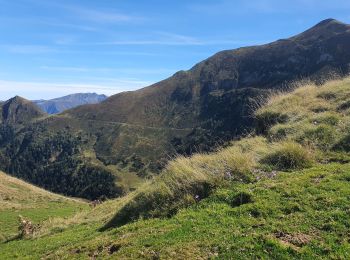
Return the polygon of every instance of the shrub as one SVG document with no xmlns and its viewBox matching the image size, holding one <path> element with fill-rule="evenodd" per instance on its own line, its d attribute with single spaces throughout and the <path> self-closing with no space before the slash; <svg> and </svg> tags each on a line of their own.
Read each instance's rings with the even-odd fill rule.
<svg viewBox="0 0 350 260">
<path fill-rule="evenodd" d="M 346 110 L 350 108 L 350 100 L 348 100 L 344 102 L 337 106 L 337 111 L 342 111 Z"/>
<path fill-rule="evenodd" d="M 278 123 L 284 123 L 288 121 L 288 117 L 286 114 L 278 113 L 280 112 L 266 111 L 262 111 L 264 112 L 257 113 L 256 116 L 256 129 L 257 133 L 261 134 L 265 134 L 268 130 L 269 128 Z"/>
<path fill-rule="evenodd" d="M 268 131 L 268 136 L 269 140 L 278 141 L 285 139 L 287 136 L 292 134 L 294 130 L 288 125 L 280 124 L 278 124 L 274 126 Z"/>
<path fill-rule="evenodd" d="M 246 204 L 254 202 L 252 194 L 245 191 L 241 191 L 243 192 L 236 193 L 231 199 L 230 204 L 233 207 L 237 207 Z"/>
<path fill-rule="evenodd" d="M 311 166 L 313 161 L 309 151 L 299 144 L 289 141 L 290 142 L 285 142 L 280 145 L 276 150 L 266 156 L 262 159 L 262 163 L 267 164 L 279 170 L 290 170 L 306 168 Z"/>
<path fill-rule="evenodd" d="M 251 173 L 256 163 L 255 160 L 251 154 L 242 152 L 237 149 L 227 149 L 219 153 L 217 159 L 223 168 L 222 173 L 225 174 L 224 178 L 232 181 L 236 181 L 251 182 Z"/>
<path fill-rule="evenodd" d="M 342 164 L 350 163 L 350 156 L 348 153 L 344 153 L 343 148 L 338 147 L 339 142 L 338 144 L 333 147 L 334 150 L 336 150 L 338 151 L 327 151 L 322 153 L 321 156 L 320 161 L 323 163 L 327 163 L 336 162 Z M 350 150 L 350 147 L 348 147 L 349 148 Z M 338 148 L 339 150 L 337 150 Z"/>
<path fill-rule="evenodd" d="M 19 228 L 18 226 L 19 233 L 18 237 L 22 239 L 32 237 L 34 233 L 38 228 L 37 226 L 32 223 L 29 219 L 27 219 L 23 218 L 20 214 L 19 219 Z"/>
<path fill-rule="evenodd" d="M 329 110 L 329 108 L 321 105 L 316 104 L 318 105 L 315 106 L 310 108 L 311 111 L 315 113 L 321 113 L 325 112 Z"/>
<path fill-rule="evenodd" d="M 336 93 L 328 91 L 325 91 L 320 93 L 317 95 L 317 99 L 318 98 L 324 99 L 328 101 L 336 98 L 337 97 Z"/>
<path fill-rule="evenodd" d="M 323 150 L 326 150 L 330 148 L 334 142 L 335 138 L 334 129 L 331 127 L 327 125 L 319 125 L 319 126 L 313 129 L 306 130 L 302 136 L 300 137 L 300 141 L 302 141 L 306 143 L 314 145 Z"/>
<path fill-rule="evenodd" d="M 199 182 L 194 182 L 188 187 L 183 186 L 183 190 L 180 189 L 174 190 L 162 181 L 158 179 L 139 191 L 124 204 L 117 213 L 101 230 L 105 230 L 111 227 L 119 227 L 133 221 L 144 218 L 145 219 L 157 217 L 170 217 L 175 214 L 176 214 L 179 209 L 187 207 L 199 200 L 208 197 L 213 187 L 210 183 L 198 181 Z"/>
<path fill-rule="evenodd" d="M 312 123 L 330 125 L 330 126 L 334 126 L 338 124 L 340 120 L 340 116 L 339 115 L 335 113 L 326 112 L 321 114 L 312 120 L 311 119 Z"/>
<path fill-rule="evenodd" d="M 333 146 L 333 150 L 343 151 L 348 152 L 350 152 L 350 135 L 347 135 L 345 136 L 337 143 Z"/>
<path fill-rule="evenodd" d="M 236 187 L 230 188 L 232 189 L 219 189 L 211 196 L 211 200 L 215 202 L 219 202 L 228 204 L 232 207 L 238 207 L 245 204 L 252 203 L 254 202 L 254 199 L 252 193 L 238 188 L 237 190 Z"/>
</svg>

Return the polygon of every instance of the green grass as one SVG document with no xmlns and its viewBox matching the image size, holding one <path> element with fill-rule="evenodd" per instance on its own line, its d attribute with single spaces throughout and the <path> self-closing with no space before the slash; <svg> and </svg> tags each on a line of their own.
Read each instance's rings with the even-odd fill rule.
<svg viewBox="0 0 350 260">
<path fill-rule="evenodd" d="M 344 105 L 348 102 L 350 91 L 350 77 L 341 81 L 334 81 L 322 86 L 307 85 L 299 88 L 293 92 L 288 94 L 277 95 L 271 98 L 268 104 L 257 111 L 257 117 L 260 127 L 267 131 L 266 136 L 271 140 L 291 139 L 316 149 L 325 150 L 333 149 L 344 136 L 349 128 L 350 124 L 350 115 L 348 107 Z M 264 120 L 274 114 L 274 119 Z M 282 117 L 285 120 L 277 120 Z"/>
<path fill-rule="evenodd" d="M 348 202 L 350 197 L 350 169 L 349 140 L 350 114 L 346 100 L 350 97 L 350 78 L 342 81 L 330 82 L 323 86 L 304 86 L 291 93 L 273 96 L 269 102 L 257 111 L 257 133 L 234 142 L 230 146 L 209 154 L 198 154 L 191 157 L 180 157 L 171 162 L 161 174 L 122 198 L 108 201 L 93 209 L 80 212 L 71 217 L 62 218 L 57 211 L 57 218 L 41 222 L 42 230 L 31 239 L 12 241 L 0 244 L 0 259 L 24 258 L 79 259 L 97 258 L 102 259 L 204 259 L 208 258 L 227 259 L 312 259 L 350 259 L 350 253 L 350 207 Z"/>
<path fill-rule="evenodd" d="M 268 154 L 262 160 L 262 162 L 271 166 L 278 170 L 290 170 L 301 169 L 310 167 L 313 163 L 313 159 L 310 152 L 299 144 L 290 141 L 281 143 L 280 147 L 274 151 Z"/>
<path fill-rule="evenodd" d="M 15 241 L 0 245 L 0 251 L 4 259 L 21 258 L 36 259 L 45 256 L 58 259 L 87 258 L 94 256 L 101 258 L 129 259 L 157 257 L 171 259 L 195 259 L 215 257 L 222 259 L 272 258 L 285 259 L 292 258 L 307 259 L 313 257 L 326 259 L 333 258 L 350 258 L 349 230 L 350 224 L 348 199 L 350 195 L 349 182 L 350 165 L 330 164 L 311 168 L 306 170 L 279 174 L 273 178 L 265 178 L 258 182 L 246 184 L 235 183 L 218 189 L 206 199 L 186 209 L 181 209 L 173 218 L 163 219 L 140 220 L 122 227 L 99 233 L 97 223 L 78 225 L 63 231 L 31 240 Z M 241 205 L 232 202 L 247 192 L 252 198 Z"/>
<path fill-rule="evenodd" d="M 5 210 L 0 210 L 0 236 L 4 239 L 13 237 L 17 235 L 18 233 L 19 219 L 19 215 L 31 220 L 34 223 L 39 223 L 43 221 L 47 220 L 51 218 L 64 217 L 68 217 L 72 216 L 76 213 L 86 208 L 82 205 L 77 205 L 73 203 L 57 202 L 49 202 L 45 203 L 39 203 L 32 208 L 27 209 L 15 210 L 11 209 Z"/>
<path fill-rule="evenodd" d="M 29 219 L 36 224 L 49 220 L 50 218 L 65 217 L 70 217 L 83 210 L 88 208 L 87 204 L 80 200 L 73 199 L 69 199 L 65 197 L 48 192 L 17 179 L 6 175 L 0 172 L 0 242 L 15 237 L 18 233 L 19 219 L 19 215 Z"/>
</svg>

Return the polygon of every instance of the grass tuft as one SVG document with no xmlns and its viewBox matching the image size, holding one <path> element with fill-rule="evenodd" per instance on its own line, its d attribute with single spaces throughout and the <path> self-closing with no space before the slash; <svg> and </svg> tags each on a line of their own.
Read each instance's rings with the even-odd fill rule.
<svg viewBox="0 0 350 260">
<path fill-rule="evenodd" d="M 272 152 L 262 159 L 262 163 L 267 164 L 271 166 L 275 169 L 285 171 L 300 169 L 307 168 L 312 166 L 313 162 L 310 151 L 309 151 L 298 143 L 288 141 L 281 144 L 276 150 Z"/>
</svg>

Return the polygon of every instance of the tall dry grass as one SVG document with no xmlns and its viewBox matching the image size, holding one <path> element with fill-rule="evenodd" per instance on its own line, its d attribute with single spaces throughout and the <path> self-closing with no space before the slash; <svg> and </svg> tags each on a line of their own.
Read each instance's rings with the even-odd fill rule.
<svg viewBox="0 0 350 260">
<path fill-rule="evenodd" d="M 350 124 L 350 107 L 347 103 L 350 97 L 350 78 L 339 81 L 333 81 L 321 86 L 307 83 L 288 93 L 274 93 L 264 106 L 260 107 L 256 113 L 257 121 L 261 120 L 264 125 L 264 132 L 260 132 L 260 136 L 249 136 L 241 140 L 232 142 L 231 146 L 210 154 L 197 154 L 191 157 L 185 157 L 181 156 L 170 162 L 160 175 L 134 192 L 121 199 L 109 207 L 103 208 L 108 211 L 114 209 L 116 213 L 102 230 L 111 227 L 119 226 L 140 218 L 165 217 L 175 214 L 178 210 L 206 197 L 217 187 L 229 182 L 240 181 L 248 182 L 253 180 L 255 169 L 260 168 L 263 172 L 268 169 L 293 170 L 311 166 L 317 158 L 311 154 L 323 152 L 321 144 L 322 130 L 319 141 L 310 139 L 308 135 L 319 128 L 325 125 L 333 130 L 335 134 L 330 144 L 325 149 L 333 149 L 340 140 L 349 140 L 344 136 Z M 97 211 L 104 212 L 101 207 Z M 86 217 L 93 219 L 93 215 Z M 341 111 L 339 107 L 346 108 Z"/>
</svg>

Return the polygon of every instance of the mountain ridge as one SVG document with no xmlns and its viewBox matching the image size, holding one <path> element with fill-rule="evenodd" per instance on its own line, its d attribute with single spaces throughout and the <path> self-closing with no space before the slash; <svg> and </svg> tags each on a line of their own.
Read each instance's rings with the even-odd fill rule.
<svg viewBox="0 0 350 260">
<path fill-rule="evenodd" d="M 262 134 L 258 128 L 256 134 L 232 142 L 226 147 L 212 153 L 199 154 L 189 157 L 179 157 L 168 164 L 161 174 L 124 197 L 104 202 L 71 217 L 65 215 L 51 219 L 42 222 L 27 215 L 39 227 L 38 231 L 24 239 L 9 240 L 4 237 L 5 243 L 0 243 L 0 251 L 5 259 L 24 258 L 83 259 L 87 258 L 116 259 L 195 259 L 199 258 L 248 259 L 257 256 L 263 259 L 309 259 L 313 258 L 330 259 L 347 259 L 350 249 L 347 233 L 350 222 L 348 216 L 349 206 L 348 199 L 350 195 L 349 184 L 350 177 L 349 136 L 350 115 L 349 110 L 350 78 L 319 85 L 305 84 L 288 93 L 281 93 L 270 97 L 269 102 L 255 112 L 265 130 Z M 13 231 L 17 231 L 13 218 L 5 217 L 3 223 L 11 225 Z M 44 217 L 49 213 L 39 209 Z"/>
<path fill-rule="evenodd" d="M 234 50 L 226 50 L 217 53 L 205 60 L 197 64 L 187 71 L 179 71 L 169 78 L 139 90 L 129 92 L 125 92 L 111 96 L 105 103 L 100 106 L 94 106 L 95 109 L 99 107 L 110 105 L 114 102 L 120 104 L 119 108 L 125 106 L 129 107 L 127 110 L 128 114 L 133 111 L 134 108 L 130 108 L 134 102 L 122 102 L 122 99 L 129 98 L 136 103 L 140 97 L 151 95 L 155 91 L 163 92 L 168 95 L 172 94 L 177 95 L 171 89 L 175 83 L 168 81 L 176 80 L 189 82 L 188 77 L 197 76 L 198 80 L 198 74 L 210 74 L 202 76 L 213 77 L 210 73 L 210 71 L 205 71 L 204 65 L 209 64 L 215 66 L 215 62 L 223 61 L 220 62 L 234 63 L 233 59 L 238 59 L 242 56 L 249 55 L 250 60 L 256 53 L 258 51 L 265 51 L 265 48 L 275 47 L 278 46 L 278 49 L 273 51 L 282 51 L 281 48 L 286 48 L 286 45 L 294 44 L 293 48 L 299 48 L 298 44 L 290 43 L 296 39 L 300 39 L 304 40 L 305 36 L 309 36 L 310 31 L 314 34 L 322 29 L 322 33 L 328 36 L 324 41 L 331 37 L 327 34 L 331 34 L 332 37 L 337 36 L 338 32 L 338 29 L 335 30 L 332 25 L 336 25 L 337 28 L 342 28 L 342 32 L 343 34 L 350 29 L 349 25 L 340 22 L 334 19 L 328 19 L 321 22 L 310 29 L 296 36 L 291 37 L 287 39 L 277 41 L 267 44 L 256 46 L 239 48 Z M 224 80 L 234 80 L 226 83 L 226 85 L 231 85 L 227 88 L 268 88 L 276 85 L 276 81 L 278 80 L 272 81 L 264 79 L 263 86 L 261 86 L 261 77 L 247 76 L 247 75 L 255 73 L 246 73 L 243 76 L 243 80 L 236 79 L 238 76 L 231 72 Z M 73 115 L 85 109 L 85 106 L 67 112 Z M 290 81 L 296 80 L 310 75 L 300 75 L 299 78 L 290 77 Z M 124 121 L 125 115 L 113 114 L 114 118 L 120 116 L 122 121 Z M 261 58 L 257 55 L 255 62 L 261 61 Z M 284 77 L 281 81 L 288 82 Z M 203 84 L 205 79 L 201 78 Z M 225 89 L 225 82 L 222 82 L 224 86 Z M 288 60 L 292 63 L 293 63 L 293 60 Z M 203 86 L 204 89 L 209 86 Z M 93 111 L 97 114 L 98 114 L 98 111 Z M 349 37 L 348 35 L 347 35 L 347 42 Z M 192 72 L 192 76 L 188 74 Z M 193 93 L 185 93 L 189 95 Z M 182 98 L 186 98 L 186 96 L 182 96 Z M 313 42 L 313 37 L 310 38 Z M 232 57 L 225 57 L 228 55 Z M 195 86 L 188 86 L 194 88 Z M 192 92 L 197 90 L 193 89 Z M 275 66 L 278 67 L 277 63 Z M 141 112 L 140 114 L 144 116 Z"/>
<path fill-rule="evenodd" d="M 171 77 L 145 88 L 136 91 L 119 93 L 98 104 L 81 106 L 47 118 L 40 119 L 13 132 L 13 137 L 0 145 L 0 158 L 3 162 L 2 167 L 6 172 L 23 176 L 34 182 L 42 182 L 29 171 L 31 171 L 50 180 L 42 166 L 42 153 L 49 161 L 47 167 L 55 167 L 55 182 L 59 183 L 59 172 L 63 171 L 72 177 L 77 170 L 82 174 L 90 171 L 103 173 L 105 181 L 111 180 L 115 174 L 111 168 L 129 172 L 144 178 L 160 171 L 169 159 L 179 153 L 190 154 L 195 151 L 208 151 L 225 142 L 237 138 L 250 131 L 256 123 L 252 111 L 258 102 L 265 100 L 271 93 L 283 91 L 294 86 L 296 82 L 307 79 L 319 84 L 335 77 L 344 77 L 350 73 L 350 26 L 333 20 L 327 20 L 296 36 L 263 45 L 222 51 L 195 65 L 190 70 L 177 72 Z M 125 192 L 115 187 L 108 187 L 108 196 L 117 189 L 119 195 Z M 47 187 L 57 192 L 68 192 L 55 189 L 55 183 L 46 183 Z M 92 193 L 99 196 L 105 192 L 103 187 L 95 187 L 100 189 Z M 78 190 L 73 189 L 69 195 L 81 194 Z M 62 146 L 69 152 L 62 154 Z M 20 163 L 27 166 L 27 169 L 20 167 Z M 80 183 L 81 188 L 87 183 Z M 87 169 L 80 166 L 89 165 Z"/>
<path fill-rule="evenodd" d="M 107 96 L 102 94 L 101 95 L 94 93 L 76 93 L 74 94 L 68 95 L 61 97 L 48 100 L 37 100 L 31 101 L 40 107 L 43 111 L 49 114 L 57 114 L 69 109 L 79 106 L 87 104 L 94 104 L 99 103 L 107 99 Z"/>
</svg>

